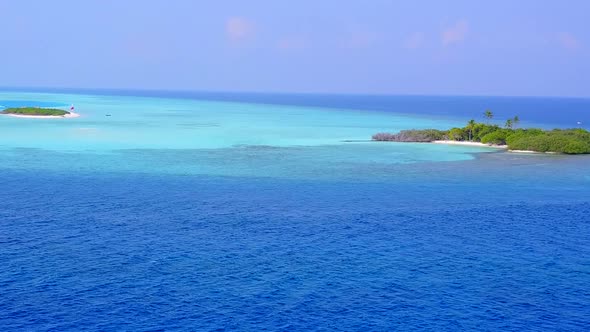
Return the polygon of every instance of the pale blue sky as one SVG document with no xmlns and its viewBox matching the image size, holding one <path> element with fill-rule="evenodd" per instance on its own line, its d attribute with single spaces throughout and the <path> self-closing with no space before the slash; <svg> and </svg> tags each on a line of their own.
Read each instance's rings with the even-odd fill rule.
<svg viewBox="0 0 590 332">
<path fill-rule="evenodd" d="M 0 86 L 99 88 L 164 89 L 231 91 L 396 94 L 590 96 L 590 0 L 491 0 L 487 1 L 389 0 L 167 0 L 0 0 Z"/>
</svg>

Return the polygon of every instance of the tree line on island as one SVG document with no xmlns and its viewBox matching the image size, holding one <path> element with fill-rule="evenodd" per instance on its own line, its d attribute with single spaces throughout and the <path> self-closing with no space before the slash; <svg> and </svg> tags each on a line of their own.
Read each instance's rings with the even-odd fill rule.
<svg viewBox="0 0 590 332">
<path fill-rule="evenodd" d="M 63 116 L 71 113 L 64 110 L 51 108 L 31 107 L 14 107 L 12 108 L 7 108 L 1 111 L 0 113 L 3 114 L 28 115 L 31 116 Z"/>
<path fill-rule="evenodd" d="M 509 150 L 524 150 L 538 152 L 549 152 L 569 154 L 590 154 L 590 132 L 581 128 L 544 130 L 536 128 L 517 128 L 520 122 L 519 116 L 506 120 L 504 127 L 491 123 L 494 116 L 491 111 L 487 110 L 483 114 L 486 121 L 482 123 L 470 120 L 465 127 L 446 130 L 430 129 L 421 129 L 403 130 L 397 133 L 380 133 L 373 135 L 372 140 L 377 141 L 414 142 L 430 142 L 442 140 L 476 142 L 492 145 L 506 145 Z"/>
</svg>

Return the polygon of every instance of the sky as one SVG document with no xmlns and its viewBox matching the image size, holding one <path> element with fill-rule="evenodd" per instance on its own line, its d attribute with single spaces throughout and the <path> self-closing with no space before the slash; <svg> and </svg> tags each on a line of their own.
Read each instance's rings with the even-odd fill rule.
<svg viewBox="0 0 590 332">
<path fill-rule="evenodd" d="M 25 87 L 136 89 L 263 92 L 449 95 L 501 95 L 590 97 L 590 0 L 444 0 L 168 0 L 0 0 L 0 87 Z"/>
</svg>

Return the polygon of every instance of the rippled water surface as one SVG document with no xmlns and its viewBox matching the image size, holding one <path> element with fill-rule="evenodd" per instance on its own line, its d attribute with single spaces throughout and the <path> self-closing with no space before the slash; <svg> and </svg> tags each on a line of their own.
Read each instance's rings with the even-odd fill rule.
<svg viewBox="0 0 590 332">
<path fill-rule="evenodd" d="M 548 330 L 587 331 L 590 326 L 590 158 L 582 156 L 519 155 L 492 150 L 422 144 L 384 144 L 342 141 L 367 139 L 375 130 L 453 125 L 462 116 L 438 118 L 346 110 L 142 97 L 15 93 L 4 92 L 0 99 L 18 104 L 34 101 L 76 106 L 82 118 L 61 120 L 0 119 L 0 331 L 220 330 L 295 330 L 385 331 L 396 330 Z"/>
</svg>

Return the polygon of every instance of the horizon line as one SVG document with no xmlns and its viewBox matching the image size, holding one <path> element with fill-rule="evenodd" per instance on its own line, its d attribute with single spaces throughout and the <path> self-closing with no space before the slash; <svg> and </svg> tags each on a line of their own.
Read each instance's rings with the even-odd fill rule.
<svg viewBox="0 0 590 332">
<path fill-rule="evenodd" d="M 94 92 L 158 92 L 206 94 L 267 95 L 291 95 L 295 96 L 299 95 L 314 96 L 352 96 L 375 97 L 461 97 L 484 98 L 528 98 L 551 99 L 578 99 L 589 100 L 590 96 L 529 95 L 525 95 L 469 94 L 445 94 L 435 93 L 431 94 L 417 93 L 373 93 L 351 92 L 304 92 L 282 91 L 253 91 L 244 90 L 240 91 L 236 90 L 204 90 L 153 88 L 125 88 L 87 87 L 66 87 L 18 86 L 0 86 L 0 91 L 31 92 L 37 92 L 41 93 L 50 92 L 74 92 L 79 91 L 95 95 L 101 93 L 91 93 Z"/>
</svg>

